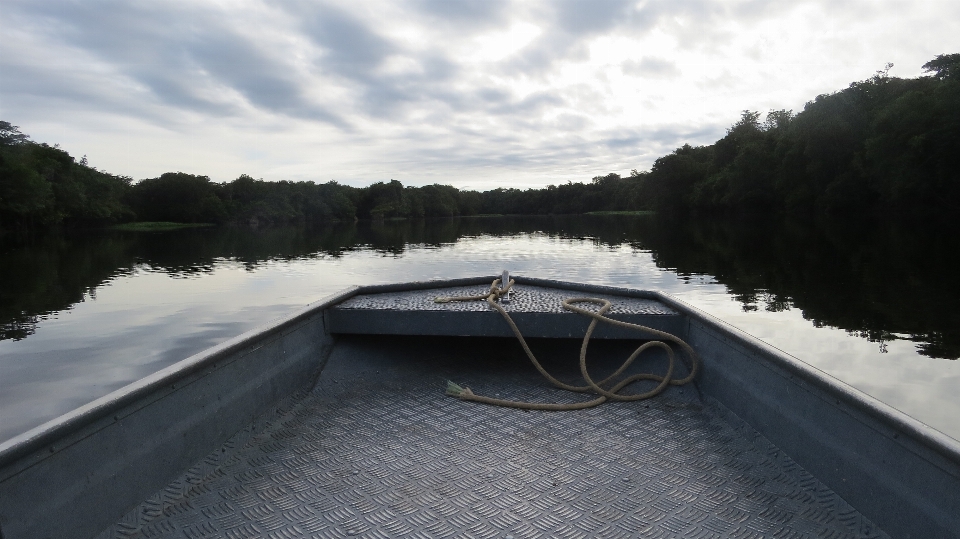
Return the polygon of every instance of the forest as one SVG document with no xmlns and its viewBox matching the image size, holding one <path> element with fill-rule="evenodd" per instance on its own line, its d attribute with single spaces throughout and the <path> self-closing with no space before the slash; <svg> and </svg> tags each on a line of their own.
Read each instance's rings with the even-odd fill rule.
<svg viewBox="0 0 960 539">
<path fill-rule="evenodd" d="M 747 110 L 719 141 L 710 146 L 684 146 L 656 160 L 650 171 L 642 175 L 647 203 L 659 211 L 686 211 L 736 213 L 778 213 L 799 216 L 819 215 L 879 217 L 897 215 L 955 219 L 960 194 L 960 54 L 940 55 L 922 67 L 930 75 L 907 80 L 886 75 L 892 64 L 865 81 L 852 83 L 845 90 L 813 99 L 797 115 L 787 110 L 771 111 L 761 123 L 759 113 Z"/>
<path fill-rule="evenodd" d="M 649 171 L 633 171 L 626 177 L 612 173 L 577 182 L 525 190 L 502 188 L 482 192 L 463 190 L 447 185 L 405 186 L 394 180 L 358 188 L 336 183 L 268 181 L 244 175 L 230 182 L 218 183 L 204 176 L 175 171 L 139 181 L 97 170 L 55 145 L 35 142 L 10 123 L 0 120 L 0 230 L 25 230 L 55 226 L 94 227 L 138 221 L 258 224 L 305 223 L 504 214 L 526 215 L 573 214 L 601 211 L 653 211 L 663 214 L 782 215 L 798 218 L 825 216 L 855 216 L 859 218 L 919 217 L 940 222 L 957 222 L 960 205 L 960 54 L 943 54 L 922 65 L 925 76 L 909 79 L 888 76 L 890 65 L 873 76 L 834 93 L 817 96 L 800 111 L 745 112 L 714 145 L 683 146 L 655 161 Z"/>
</svg>

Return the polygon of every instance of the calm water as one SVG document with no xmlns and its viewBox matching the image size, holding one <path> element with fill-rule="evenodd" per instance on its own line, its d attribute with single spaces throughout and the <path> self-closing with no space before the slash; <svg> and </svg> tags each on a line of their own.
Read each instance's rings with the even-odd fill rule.
<svg viewBox="0 0 960 539">
<path fill-rule="evenodd" d="M 957 235 L 908 232 L 892 226 L 880 230 L 841 226 L 802 227 L 779 223 L 670 223 L 647 217 L 575 216 L 534 218 L 472 218 L 419 222 L 359 223 L 326 228 L 202 229 L 147 233 L 109 231 L 5 239 L 0 245 L 0 440 L 7 439 L 188 356 L 350 285 L 494 274 L 505 268 L 522 275 L 663 290 L 735 325 L 835 377 L 960 440 L 960 330 Z"/>
</svg>

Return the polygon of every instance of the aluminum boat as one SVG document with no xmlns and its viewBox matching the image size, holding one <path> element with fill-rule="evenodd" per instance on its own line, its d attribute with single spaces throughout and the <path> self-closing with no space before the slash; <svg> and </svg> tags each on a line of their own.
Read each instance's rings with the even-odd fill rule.
<svg viewBox="0 0 960 539">
<path fill-rule="evenodd" d="M 495 277 L 349 288 L 290 315 L 184 360 L 0 445 L 0 535 L 5 539 L 35 538 L 450 537 L 508 538 L 750 537 L 960 537 L 960 443 L 720 320 L 663 293 L 519 277 L 494 308 L 486 300 L 437 302 L 437 298 L 487 294 Z M 629 402 L 611 398 L 595 407 L 562 411 L 516 409 L 465 400 L 461 391 L 507 402 L 575 404 L 597 396 L 560 390 L 537 373 L 500 309 L 509 316 L 547 373 L 570 383 L 581 378 L 581 341 L 594 319 L 564 307 L 586 296 L 608 306 L 604 316 L 625 324 L 594 323 L 585 362 L 589 377 L 599 378 L 613 371 L 640 346 L 668 333 L 678 340 L 646 349 L 627 370 L 683 379 L 694 365 L 680 341 L 690 345 L 700 365 L 688 385 L 669 384 L 653 397 Z M 656 376 L 621 390 L 635 395 L 659 385 Z"/>
</svg>

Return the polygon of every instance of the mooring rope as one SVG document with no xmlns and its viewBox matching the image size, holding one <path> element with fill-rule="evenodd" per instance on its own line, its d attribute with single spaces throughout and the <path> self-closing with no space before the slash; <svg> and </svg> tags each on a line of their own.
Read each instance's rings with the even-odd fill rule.
<svg viewBox="0 0 960 539">
<path fill-rule="evenodd" d="M 591 392 L 600 396 L 588 401 L 564 404 L 524 402 L 493 398 L 475 394 L 467 387 L 462 387 L 449 381 L 446 391 L 448 395 L 465 400 L 506 407 L 537 410 L 574 410 L 594 407 L 608 400 L 625 401 L 635 401 L 653 397 L 665 390 L 668 385 L 683 385 L 693 380 L 699 371 L 699 359 L 696 353 L 686 342 L 672 334 L 641 325 L 615 320 L 604 315 L 612 308 L 612 303 L 605 299 L 584 297 L 563 299 L 562 305 L 565 309 L 591 318 L 580 349 L 580 371 L 587 385 L 573 386 L 557 380 L 544 369 L 529 347 L 516 324 L 507 312 L 497 301 L 507 294 L 516 282 L 509 278 L 507 285 L 501 287 L 502 279 L 495 279 L 488 293 L 479 295 L 435 298 L 436 303 L 484 300 L 504 317 L 533 365 L 540 373 L 556 387 L 570 391 L 582 393 Z M 638 331 L 657 340 L 650 340 L 639 346 L 614 373 L 597 383 L 590 377 L 586 364 L 586 355 L 590 339 L 599 322 Z M 665 376 L 649 373 L 633 374 L 608 388 L 604 388 L 624 372 L 640 354 L 651 348 L 663 348 L 670 360 Z M 689 375 L 681 379 L 672 379 L 675 362 L 675 354 L 668 342 L 676 343 L 690 359 Z M 629 395 L 619 393 L 623 388 L 642 380 L 658 381 L 658 386 L 644 393 Z M 594 311 L 574 305 L 580 303 L 589 303 L 601 305 L 600 310 Z"/>
</svg>

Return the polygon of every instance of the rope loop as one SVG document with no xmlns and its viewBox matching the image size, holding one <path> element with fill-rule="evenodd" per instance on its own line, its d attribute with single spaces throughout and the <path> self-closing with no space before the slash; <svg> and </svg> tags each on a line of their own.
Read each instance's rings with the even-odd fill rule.
<svg viewBox="0 0 960 539">
<path fill-rule="evenodd" d="M 506 407 L 536 410 L 573 410 L 591 408 L 609 400 L 622 401 L 636 401 L 653 397 L 664 391 L 668 385 L 683 385 L 692 381 L 698 373 L 700 362 L 698 355 L 687 343 L 675 335 L 642 325 L 616 320 L 605 315 L 613 307 L 610 301 L 601 298 L 581 297 L 564 299 L 561 304 L 566 310 L 592 318 L 582 341 L 580 353 L 580 371 L 587 385 L 577 386 L 567 384 L 550 375 L 542 366 L 529 347 L 516 324 L 498 300 L 509 292 L 515 281 L 511 278 L 505 287 L 500 287 L 502 279 L 494 280 L 488 293 L 471 296 L 441 297 L 435 298 L 436 303 L 484 300 L 506 320 L 534 367 L 554 386 L 571 392 L 592 393 L 599 396 L 591 400 L 570 404 L 538 403 L 498 399 L 475 394 L 468 388 L 449 382 L 445 394 L 465 400 Z M 594 381 L 587 370 L 586 357 L 589 342 L 599 322 L 636 331 L 649 340 L 640 345 L 621 365 L 614 373 L 600 381 Z M 666 352 L 668 359 L 667 373 L 663 376 L 651 373 L 634 374 L 619 381 L 615 381 L 642 353 L 653 348 L 661 348 Z M 669 343 L 677 344 L 688 360 L 689 375 L 680 379 L 673 379 L 676 357 L 673 347 Z M 654 388 L 644 393 L 625 395 L 620 391 L 637 382 L 644 380 L 658 382 Z M 585 303 L 600 305 L 599 309 L 593 310 L 577 306 Z"/>
</svg>

